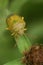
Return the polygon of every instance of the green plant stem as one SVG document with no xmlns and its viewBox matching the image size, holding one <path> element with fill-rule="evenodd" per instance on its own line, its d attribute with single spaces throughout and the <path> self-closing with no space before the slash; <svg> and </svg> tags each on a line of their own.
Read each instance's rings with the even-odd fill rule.
<svg viewBox="0 0 43 65">
<path fill-rule="evenodd" d="M 20 52 L 22 53 L 26 50 L 29 50 L 31 46 L 31 42 L 30 41 L 25 34 L 21 36 L 20 36 L 17 38 L 15 38 L 16 42 Z"/>
</svg>

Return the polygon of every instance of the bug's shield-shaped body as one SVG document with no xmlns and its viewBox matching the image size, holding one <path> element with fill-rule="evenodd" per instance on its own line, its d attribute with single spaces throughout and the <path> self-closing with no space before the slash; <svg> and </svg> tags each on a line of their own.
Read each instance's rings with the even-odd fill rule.
<svg viewBox="0 0 43 65">
<path fill-rule="evenodd" d="M 24 20 L 24 17 L 21 17 L 17 15 L 13 15 L 7 18 L 7 22 L 8 28 L 5 29 L 9 30 L 12 34 L 12 35 L 16 36 L 21 35 L 23 35 L 25 30 L 26 30 L 25 25 L 26 27 L 26 24 Z"/>
</svg>

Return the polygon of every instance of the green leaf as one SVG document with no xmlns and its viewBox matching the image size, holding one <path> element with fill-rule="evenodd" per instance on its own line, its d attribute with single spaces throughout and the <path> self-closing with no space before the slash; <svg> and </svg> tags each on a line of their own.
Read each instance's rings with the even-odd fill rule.
<svg viewBox="0 0 43 65">
<path fill-rule="evenodd" d="M 10 2 L 9 3 L 8 9 L 13 12 L 17 14 L 19 13 L 22 6 L 27 0 L 20 0 L 22 1 L 18 0 L 13 0 Z"/>
<path fill-rule="evenodd" d="M 6 24 L 6 19 L 11 13 L 9 10 L 5 9 L 3 10 L 2 8 L 0 11 L 0 65 L 2 65 L 7 62 L 10 61 L 11 61 L 17 58 L 21 57 L 20 51 L 19 53 L 17 46 L 16 48 L 15 46 L 16 42 L 15 41 L 11 35 L 9 31 L 6 30 L 7 25 Z"/>
<path fill-rule="evenodd" d="M 23 6 L 22 4 L 22 7 L 20 11 L 20 15 L 23 16 L 24 16 L 25 20 L 26 21 L 28 30 L 26 31 L 28 32 L 27 35 L 27 37 L 28 35 L 32 43 L 39 43 L 39 42 L 40 41 L 41 44 L 42 43 L 43 43 L 43 1 L 41 0 L 34 0 L 30 1 L 32 0 L 27 0 L 26 4 L 25 2 Z M 42 39 L 41 42 L 40 39 L 41 39 Z M 39 40 L 38 40 L 38 39 L 39 39 Z"/>
<path fill-rule="evenodd" d="M 40 19 L 37 21 L 36 22 L 40 21 L 39 22 L 39 23 L 36 24 L 36 23 L 32 25 L 32 26 L 29 30 L 27 34 L 30 34 L 28 35 L 32 42 L 33 43 L 43 43 L 43 21 L 42 23 L 43 19 Z M 41 21 L 41 24 L 40 22 Z"/>
<path fill-rule="evenodd" d="M 0 9 L 4 9 L 7 8 L 8 4 L 8 0 L 0 0 Z"/>
<path fill-rule="evenodd" d="M 11 61 L 3 65 L 23 65 L 20 60 L 15 60 Z"/>
</svg>

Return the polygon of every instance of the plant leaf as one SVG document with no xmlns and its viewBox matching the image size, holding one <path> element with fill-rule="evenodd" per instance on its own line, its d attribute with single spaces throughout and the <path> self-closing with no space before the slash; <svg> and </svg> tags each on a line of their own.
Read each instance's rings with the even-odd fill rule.
<svg viewBox="0 0 43 65">
<path fill-rule="evenodd" d="M 11 13 L 9 10 L 5 9 L 3 10 L 2 8 L 0 11 L 0 65 L 1 65 L 7 62 L 15 59 L 21 57 L 20 51 L 19 53 L 17 46 L 15 49 L 15 45 L 14 47 L 15 44 L 15 41 L 11 35 L 9 31 L 6 30 L 6 26 L 7 28 L 6 23 L 6 19 Z M 19 56 L 19 54 L 20 54 L 20 55 Z"/>
<path fill-rule="evenodd" d="M 14 60 L 5 64 L 3 65 L 24 65 L 19 61 L 21 60 Z"/>
<path fill-rule="evenodd" d="M 0 9 L 4 9 L 7 8 L 8 4 L 8 0 L 0 0 Z"/>
</svg>

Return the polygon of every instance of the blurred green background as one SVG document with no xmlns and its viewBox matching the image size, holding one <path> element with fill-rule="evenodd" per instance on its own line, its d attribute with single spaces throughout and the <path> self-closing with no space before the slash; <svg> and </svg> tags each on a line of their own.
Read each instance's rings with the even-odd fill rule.
<svg viewBox="0 0 43 65">
<path fill-rule="evenodd" d="M 21 57 L 21 55 L 17 47 L 15 48 L 14 46 L 16 43 L 13 37 L 11 37 L 10 32 L 5 30 L 6 26 L 6 20 L 7 16 L 10 16 L 8 15 L 15 13 L 13 14 L 17 14 L 21 16 L 24 16 L 25 22 L 26 20 L 27 30 L 26 35 L 29 37 L 32 44 L 43 44 L 43 0 L 0 0 L 0 65 L 2 65 L 8 62 L 8 61 L 12 61 L 13 60 Z"/>
</svg>

